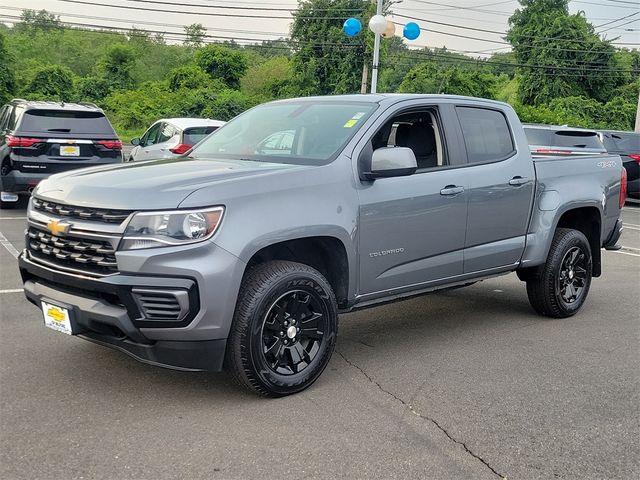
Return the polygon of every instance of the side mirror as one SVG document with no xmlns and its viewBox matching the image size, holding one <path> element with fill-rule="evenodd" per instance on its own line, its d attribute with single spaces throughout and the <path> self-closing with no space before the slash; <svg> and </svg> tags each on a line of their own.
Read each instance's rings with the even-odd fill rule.
<svg viewBox="0 0 640 480">
<path fill-rule="evenodd" d="M 414 152 L 410 148 L 402 147 L 383 147 L 375 150 L 372 155 L 371 160 L 371 167 L 370 171 L 366 173 L 366 177 L 370 179 L 389 177 L 406 176 L 414 174 L 417 169 L 417 162 Z"/>
<path fill-rule="evenodd" d="M 131 140 L 131 144 L 134 146 L 139 146 L 141 143 L 140 138 L 134 138 Z"/>
</svg>

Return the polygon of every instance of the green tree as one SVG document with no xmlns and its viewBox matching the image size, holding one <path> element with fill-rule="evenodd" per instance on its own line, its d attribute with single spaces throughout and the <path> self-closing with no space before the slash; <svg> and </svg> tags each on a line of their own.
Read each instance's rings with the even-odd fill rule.
<svg viewBox="0 0 640 480">
<path fill-rule="evenodd" d="M 184 27 L 186 37 L 183 43 L 185 46 L 193 48 L 198 48 L 202 46 L 207 30 L 201 23 L 195 23 Z"/>
<path fill-rule="evenodd" d="M 407 74 L 398 88 L 398 92 L 409 93 L 442 93 L 489 98 L 493 98 L 496 94 L 496 87 L 498 83 L 498 77 L 489 73 L 474 71 L 456 67 L 440 68 L 431 63 L 425 63 L 410 70 Z"/>
<path fill-rule="evenodd" d="M 293 73 L 291 62 L 287 57 L 281 56 L 277 57 L 273 57 L 263 63 L 250 67 L 247 72 L 241 80 L 241 90 L 250 95 L 257 95 L 269 98 L 278 98 L 286 96 L 290 93 Z"/>
<path fill-rule="evenodd" d="M 176 91 L 180 89 L 193 89 L 204 88 L 208 86 L 212 83 L 212 79 L 200 67 L 193 65 L 186 65 L 188 66 L 179 67 L 171 71 L 168 76 L 169 88 L 172 91 Z"/>
<path fill-rule="evenodd" d="M 32 99 L 37 99 L 63 101 L 69 101 L 73 99 L 74 95 L 74 77 L 72 72 L 66 67 L 58 65 L 49 65 L 37 69 L 23 89 L 22 94 Z"/>
<path fill-rule="evenodd" d="M 196 62 L 202 70 L 208 73 L 211 78 L 222 80 L 225 84 L 231 88 L 239 88 L 240 83 L 240 79 L 244 74 L 248 67 L 247 59 L 242 52 L 230 48 L 212 44 L 200 49 L 196 53 Z"/>
<path fill-rule="evenodd" d="M 105 78 L 109 83 L 112 89 L 127 89 L 132 87 L 134 83 L 132 75 L 132 71 L 135 64 L 135 52 L 133 48 L 127 45 L 121 44 L 115 44 L 110 46 L 99 64 L 99 68 L 101 72 L 101 77 Z"/>
<path fill-rule="evenodd" d="M 293 63 L 297 87 L 302 94 L 321 94 L 354 93 L 360 91 L 364 63 L 370 64 L 371 54 L 371 35 L 366 25 L 375 7 L 372 3 L 366 0 L 304 0 L 299 2 L 299 9 L 293 14 L 294 19 L 291 29 L 291 43 L 294 50 Z M 363 30 L 357 37 L 349 38 L 342 32 L 342 25 L 348 16 L 357 16 L 363 22 Z"/>
<path fill-rule="evenodd" d="M 523 8 L 516 10 L 509 20 L 510 26 L 507 38 L 512 45 L 517 63 L 525 66 L 520 66 L 521 79 L 519 84 L 521 101 L 525 104 L 541 104 L 560 97 L 575 96 L 582 96 L 604 101 L 611 97 L 613 90 L 624 82 L 624 76 L 619 70 L 615 57 L 615 48 L 607 41 L 603 41 L 595 32 L 593 27 L 581 13 L 570 15 L 568 11 L 568 0 L 519 0 Z"/>
<path fill-rule="evenodd" d="M 0 32 L 0 58 L 3 60 L 0 64 L 0 105 L 11 99 L 16 90 L 16 82 L 15 73 L 13 67 L 12 57 L 7 49 L 4 34 Z"/>
<path fill-rule="evenodd" d="M 24 9 L 21 14 L 21 21 L 18 25 L 18 29 L 21 29 L 33 32 L 39 30 L 44 31 L 57 30 L 62 28 L 60 17 L 51 13 L 50 13 L 43 9 L 39 11 L 28 9 Z"/>
</svg>

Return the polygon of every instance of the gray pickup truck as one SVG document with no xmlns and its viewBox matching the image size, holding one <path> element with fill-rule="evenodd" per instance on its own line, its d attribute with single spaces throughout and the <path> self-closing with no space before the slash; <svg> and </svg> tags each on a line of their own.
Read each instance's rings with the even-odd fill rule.
<svg viewBox="0 0 640 480">
<path fill-rule="evenodd" d="M 99 167 L 55 175 L 39 184 L 29 204 L 26 247 L 18 259 L 27 299 L 43 310 L 45 326 L 125 352 L 146 363 L 185 370 L 219 370 L 225 367 L 240 384 L 266 396 L 280 396 L 299 392 L 314 383 L 328 363 L 336 341 L 339 313 L 474 282 L 514 271 L 526 284 L 528 296 L 535 312 L 556 318 L 572 316 L 584 303 L 593 278 L 601 275 L 601 248 L 616 248 L 622 227 L 619 217 L 625 194 L 625 173 L 618 155 L 532 159 L 522 126 L 510 105 L 487 100 L 443 95 L 354 95 L 278 101 L 258 106 L 225 125 L 181 158 Z"/>
</svg>

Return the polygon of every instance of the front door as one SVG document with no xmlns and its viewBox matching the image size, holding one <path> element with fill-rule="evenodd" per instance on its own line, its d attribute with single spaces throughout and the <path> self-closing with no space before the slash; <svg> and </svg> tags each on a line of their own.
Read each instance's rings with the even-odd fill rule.
<svg viewBox="0 0 640 480">
<path fill-rule="evenodd" d="M 459 162 L 457 149 L 447 148 L 442 122 L 442 113 L 435 107 L 424 107 L 423 109 L 397 113 L 372 137 L 373 149 L 384 146 L 410 147 L 417 157 L 418 171 L 411 176 L 379 179 L 363 186 L 360 192 L 360 223 L 359 238 L 360 260 L 360 280 L 359 293 L 365 300 L 437 284 L 441 280 L 462 274 L 467 210 L 467 182 L 460 177 L 460 168 L 450 168 Z"/>
</svg>

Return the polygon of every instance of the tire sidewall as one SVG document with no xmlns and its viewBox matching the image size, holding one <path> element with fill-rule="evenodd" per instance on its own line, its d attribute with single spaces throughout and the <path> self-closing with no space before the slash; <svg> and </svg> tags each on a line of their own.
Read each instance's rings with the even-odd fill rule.
<svg viewBox="0 0 640 480">
<path fill-rule="evenodd" d="M 298 392 L 308 387 L 320 376 L 328 363 L 334 348 L 337 332 L 337 310 L 333 293 L 324 278 L 311 272 L 290 272 L 274 280 L 263 295 L 256 301 L 250 311 L 250 317 L 244 337 L 242 342 L 248 353 L 247 359 L 250 363 L 249 367 L 254 373 L 258 381 L 273 395 L 285 395 Z M 267 365 L 262 349 L 262 329 L 265 317 L 269 309 L 277 299 L 291 290 L 301 290 L 318 295 L 321 300 L 323 312 L 327 319 L 326 329 L 318 352 L 310 364 L 299 373 L 288 375 L 282 375 L 275 372 Z"/>
</svg>

